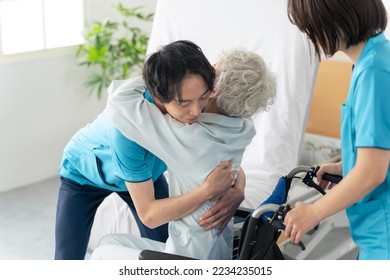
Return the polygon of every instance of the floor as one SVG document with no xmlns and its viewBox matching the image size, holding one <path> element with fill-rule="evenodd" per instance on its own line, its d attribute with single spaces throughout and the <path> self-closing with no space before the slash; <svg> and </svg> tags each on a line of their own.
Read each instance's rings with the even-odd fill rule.
<svg viewBox="0 0 390 280">
<path fill-rule="evenodd" d="M 0 260 L 48 260 L 53 259 L 54 253 L 54 230 L 55 212 L 59 182 L 59 178 L 55 177 L 38 183 L 7 192 L 0 193 Z"/>
</svg>

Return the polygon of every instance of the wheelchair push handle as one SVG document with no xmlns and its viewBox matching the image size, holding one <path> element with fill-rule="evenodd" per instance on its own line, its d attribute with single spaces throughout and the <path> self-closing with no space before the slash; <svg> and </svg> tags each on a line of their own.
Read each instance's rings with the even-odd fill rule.
<svg viewBox="0 0 390 280">
<path fill-rule="evenodd" d="M 323 179 L 332 183 L 337 184 L 343 179 L 343 177 L 339 175 L 332 174 L 326 173 L 325 172 L 322 176 L 322 180 Z M 315 176 L 317 172 L 320 168 L 320 166 L 317 166 L 314 171 Z"/>
</svg>

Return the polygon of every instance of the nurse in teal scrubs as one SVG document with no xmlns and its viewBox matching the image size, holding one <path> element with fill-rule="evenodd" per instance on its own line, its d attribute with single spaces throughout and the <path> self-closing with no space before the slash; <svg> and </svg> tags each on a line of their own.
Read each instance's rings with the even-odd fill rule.
<svg viewBox="0 0 390 280">
<path fill-rule="evenodd" d="M 342 107 L 341 137 L 342 153 L 342 162 L 322 165 L 317 175 L 321 187 L 333 189 L 313 204 L 297 203 L 285 218 L 286 229 L 285 233 L 294 243 L 298 243 L 304 234 L 324 219 L 346 208 L 352 237 L 360 250 L 358 259 L 390 259 L 390 175 L 389 171 L 390 155 L 390 43 L 383 34 L 387 21 L 386 10 L 381 0 L 288 0 L 289 18 L 301 31 L 305 32 L 314 45 L 319 58 L 321 49 L 326 56 L 331 56 L 338 51 L 344 52 L 354 63 L 349 92 L 346 102 Z M 322 179 L 324 172 L 341 175 L 345 178 L 336 186 Z"/>
</svg>

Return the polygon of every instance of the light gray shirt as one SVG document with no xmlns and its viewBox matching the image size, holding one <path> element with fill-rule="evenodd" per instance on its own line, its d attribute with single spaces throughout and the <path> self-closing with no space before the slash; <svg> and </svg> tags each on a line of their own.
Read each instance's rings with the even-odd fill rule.
<svg viewBox="0 0 390 280">
<path fill-rule="evenodd" d="M 174 119 L 168 114 L 163 115 L 158 108 L 143 97 L 146 87 L 141 77 L 128 80 L 120 81 L 113 81 L 109 89 L 109 98 L 107 108 L 110 118 L 123 135 L 136 142 L 157 156 L 168 165 L 169 196 L 175 196 L 190 192 L 204 183 L 209 173 L 222 161 L 233 159 L 233 169 L 238 170 L 245 150 L 256 133 L 252 119 L 232 118 L 223 115 L 208 113 L 202 113 L 196 122 L 190 125 L 182 123 Z M 190 215 L 169 223 L 169 237 L 166 243 L 165 252 L 183 255 L 201 259 L 230 259 L 232 252 L 232 223 L 227 227 L 220 236 L 217 236 L 217 228 L 206 232 L 198 223 L 199 217 L 211 208 L 216 202 L 206 202 Z"/>
</svg>

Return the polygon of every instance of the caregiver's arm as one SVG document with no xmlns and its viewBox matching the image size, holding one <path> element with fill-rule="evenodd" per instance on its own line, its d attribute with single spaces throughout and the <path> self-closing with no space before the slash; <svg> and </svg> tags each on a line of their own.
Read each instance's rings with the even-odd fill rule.
<svg viewBox="0 0 390 280">
<path fill-rule="evenodd" d="M 231 171 L 232 161 L 226 161 L 217 166 L 209 175 L 206 181 L 203 185 L 188 193 L 178 196 L 171 197 L 163 199 L 155 199 L 153 183 L 151 179 L 145 182 L 135 183 L 125 182 L 140 218 L 143 223 L 150 228 L 154 228 L 171 221 L 179 219 L 190 214 L 198 208 L 208 200 L 213 200 L 221 196 L 226 190 L 231 188 L 233 177 Z"/>
</svg>

